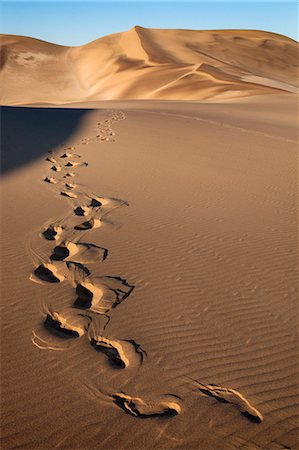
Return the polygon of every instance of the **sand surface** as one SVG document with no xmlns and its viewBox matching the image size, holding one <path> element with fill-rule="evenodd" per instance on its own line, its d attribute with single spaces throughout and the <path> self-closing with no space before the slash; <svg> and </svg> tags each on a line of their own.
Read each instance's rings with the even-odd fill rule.
<svg viewBox="0 0 299 450">
<path fill-rule="evenodd" d="M 298 42 L 284 36 L 268 32 L 253 30 L 178 30 L 148 29 L 136 25 L 131 30 L 106 36 L 79 47 L 65 47 L 27 37 L 8 35 L 0 35 L 1 66 L 0 75 L 1 90 L 0 101 L 2 105 L 22 104 L 34 102 L 71 103 L 75 101 L 125 99 L 155 99 L 188 100 L 234 98 L 265 94 L 275 94 L 281 92 L 299 93 L 299 51 Z"/>
<path fill-rule="evenodd" d="M 1 341 L 2 449 L 131 449 L 270 450 L 295 449 L 298 442 L 298 356 L 296 203 L 297 99 L 292 93 L 215 103 L 130 101 L 73 104 L 68 107 L 4 107 L 1 114 L 2 136 L 1 226 L 2 230 Z"/>
</svg>

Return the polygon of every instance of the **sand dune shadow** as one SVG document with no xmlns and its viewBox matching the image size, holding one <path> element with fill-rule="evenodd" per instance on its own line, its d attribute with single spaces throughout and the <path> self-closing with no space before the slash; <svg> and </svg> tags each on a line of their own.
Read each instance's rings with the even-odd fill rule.
<svg viewBox="0 0 299 450">
<path fill-rule="evenodd" d="M 63 143 L 75 130 L 84 116 L 90 111 L 89 109 L 53 108 L 27 107 L 1 107 L 1 173 L 5 174 L 10 171 L 30 163 L 45 154 L 49 150 Z"/>
</svg>

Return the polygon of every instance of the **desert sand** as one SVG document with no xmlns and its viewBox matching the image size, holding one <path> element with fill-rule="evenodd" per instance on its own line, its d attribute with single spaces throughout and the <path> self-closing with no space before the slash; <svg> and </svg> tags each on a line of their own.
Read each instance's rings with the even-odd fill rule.
<svg viewBox="0 0 299 450">
<path fill-rule="evenodd" d="M 1 67 L 0 80 L 2 87 L 0 101 L 2 105 L 6 105 L 43 102 L 60 103 L 88 100 L 145 99 L 200 100 L 239 97 L 257 94 L 284 92 L 298 92 L 298 43 L 290 38 L 270 32 L 245 30 L 215 30 L 209 31 L 148 29 L 136 26 L 129 31 L 110 35 L 79 47 L 65 47 L 27 37 L 0 35 L 1 51 Z"/>
<path fill-rule="evenodd" d="M 33 92 L 23 87 L 33 79 L 18 67 L 13 78 L 7 76 L 8 65 L 3 72 L 7 86 L 1 114 L 1 142 L 2 146 L 1 215 L 1 371 L 2 449 L 130 449 L 268 450 L 295 449 L 298 442 L 298 323 L 296 214 L 297 210 L 297 97 L 291 90 L 242 82 L 237 96 L 221 81 L 211 84 L 190 101 L 187 88 L 170 90 L 181 99 L 165 100 L 167 90 L 160 89 L 161 100 L 149 94 L 148 99 L 126 99 L 100 100 L 100 88 L 89 102 L 85 86 L 79 99 L 77 87 L 71 103 L 72 82 L 52 72 L 48 86 L 37 85 Z M 157 53 L 135 45 L 136 30 L 111 37 L 131 51 L 127 57 L 144 59 L 146 65 L 156 61 Z M 259 76 L 270 77 L 285 86 L 295 85 L 292 68 L 281 70 L 275 57 L 267 75 L 259 62 Z M 176 57 L 183 54 L 184 33 L 178 30 L 179 41 Z M 59 85 L 63 79 L 68 87 L 61 91 L 48 88 L 56 80 Z M 280 35 L 276 46 L 289 45 L 289 51 L 294 44 Z M 28 39 L 8 37 L 11 41 L 27 47 Z M 64 58 L 66 49 L 53 50 L 53 58 Z M 25 81 L 18 94 L 15 89 L 17 77 Z M 91 52 L 108 37 L 87 46 Z M 253 36 L 258 42 L 263 32 L 243 32 Z M 217 32 L 226 38 L 233 39 L 233 32 Z M 220 43 L 213 55 L 225 52 Z M 42 64 L 36 71 L 36 80 L 40 80 Z M 210 101 L 194 101 L 202 95 Z M 172 33 L 165 32 L 170 46 Z"/>
</svg>

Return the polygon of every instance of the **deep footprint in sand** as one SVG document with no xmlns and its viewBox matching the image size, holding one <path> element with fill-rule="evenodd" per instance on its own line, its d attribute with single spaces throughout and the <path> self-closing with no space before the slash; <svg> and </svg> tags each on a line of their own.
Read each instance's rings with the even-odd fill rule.
<svg viewBox="0 0 299 450">
<path fill-rule="evenodd" d="M 77 198 L 77 195 L 75 193 L 68 191 L 62 191 L 61 190 L 60 195 L 70 198 L 75 199 L 73 198 Z"/>
<path fill-rule="evenodd" d="M 57 226 L 53 225 L 50 225 L 42 234 L 45 239 L 50 240 L 54 240 L 58 239 L 59 235 L 63 232 L 63 227 L 58 225 Z"/>
<path fill-rule="evenodd" d="M 46 157 L 45 160 L 52 163 L 53 164 L 57 163 L 56 162 L 56 160 L 54 158 L 50 157 Z"/>
<path fill-rule="evenodd" d="M 78 206 L 78 207 L 74 209 L 74 213 L 79 216 L 87 216 L 90 212 L 90 208 L 87 206 Z"/>
<path fill-rule="evenodd" d="M 55 283 L 59 283 L 65 280 L 66 276 L 59 272 L 59 268 L 57 267 L 53 264 L 40 264 L 31 275 L 30 278 L 33 281 L 38 283 L 40 282 Z"/>
<path fill-rule="evenodd" d="M 44 325 L 47 329 L 53 333 L 57 334 L 61 337 L 66 338 L 77 338 L 83 336 L 87 332 L 91 319 L 85 316 L 79 315 L 67 315 L 57 312 L 48 312 L 45 320 Z"/>
<path fill-rule="evenodd" d="M 75 307 L 89 310 L 99 314 L 104 314 L 115 308 L 130 295 L 134 288 L 135 287 L 130 285 L 124 280 L 119 277 L 115 277 L 105 276 L 107 277 L 88 278 L 78 283 L 76 289 L 77 298 L 74 304 Z"/>
<path fill-rule="evenodd" d="M 80 158 L 81 156 L 77 154 L 71 153 L 65 152 L 67 153 L 63 153 L 60 157 L 61 158 L 67 158 L 76 157 Z"/>
<path fill-rule="evenodd" d="M 69 280 L 76 285 L 78 284 L 78 279 L 80 283 L 82 279 L 83 280 L 84 280 L 91 274 L 90 270 L 83 263 L 72 261 L 66 261 L 66 266 L 68 270 L 67 275 Z"/>
<path fill-rule="evenodd" d="M 96 198 L 92 198 L 90 203 L 90 207 L 101 207 L 103 204 L 103 199 Z"/>
<path fill-rule="evenodd" d="M 58 172 L 61 171 L 61 167 L 56 165 L 53 165 L 51 168 L 51 170 L 56 171 L 54 172 Z"/>
<path fill-rule="evenodd" d="M 204 385 L 196 381 L 197 389 L 202 393 L 207 396 L 212 397 L 219 401 L 223 403 L 228 403 L 236 406 L 242 414 L 249 420 L 256 423 L 260 423 L 263 421 L 263 417 L 261 413 L 249 403 L 249 401 L 242 396 L 239 392 L 233 389 L 225 388 L 219 386 L 215 384 Z"/>
<path fill-rule="evenodd" d="M 66 163 L 65 166 L 66 167 L 73 167 L 84 166 L 88 166 L 88 163 L 86 162 L 82 162 L 70 161 Z"/>
<path fill-rule="evenodd" d="M 53 177 L 46 177 L 45 176 L 44 181 L 51 184 L 55 184 L 57 183 L 57 179 L 56 181 Z"/>
<path fill-rule="evenodd" d="M 121 340 L 117 339 L 113 340 L 106 338 L 102 336 L 94 336 L 91 340 L 91 345 L 98 351 L 105 354 L 108 358 L 110 364 L 114 367 L 121 369 L 130 367 L 137 367 L 141 365 L 146 354 L 139 344 L 132 340 Z"/>
<path fill-rule="evenodd" d="M 98 228 L 102 225 L 102 221 L 100 219 L 94 218 L 96 219 L 91 219 L 80 224 L 75 226 L 74 229 L 83 231 L 94 228 Z"/>
<path fill-rule="evenodd" d="M 90 202 L 89 206 L 94 208 L 107 207 L 114 207 L 123 205 L 127 205 L 127 203 L 125 201 L 113 198 L 108 198 L 96 196 L 94 196 L 90 198 Z"/>
<path fill-rule="evenodd" d="M 157 400 L 151 401 L 145 401 L 141 398 L 137 397 L 132 397 L 122 392 L 121 393 L 117 393 L 112 396 L 114 403 L 124 411 L 129 414 L 139 418 L 162 417 L 167 417 L 169 418 L 178 415 L 182 410 L 179 397 L 174 395 L 168 394 Z"/>
<path fill-rule="evenodd" d="M 71 172 L 67 172 L 64 176 L 63 178 L 70 177 L 75 177 L 75 174 Z"/>
<path fill-rule="evenodd" d="M 73 167 L 78 166 L 81 164 L 78 162 L 70 161 L 66 163 L 65 166 L 66 167 Z"/>
<path fill-rule="evenodd" d="M 107 257 L 108 253 L 107 249 L 100 247 L 94 244 L 86 243 L 61 242 L 61 244 L 55 247 L 53 253 L 50 257 L 51 260 L 56 261 L 63 261 L 71 260 L 75 256 L 76 261 L 82 263 L 95 263 L 100 261 L 104 261 Z"/>
<path fill-rule="evenodd" d="M 73 188 L 77 187 L 77 185 L 73 183 L 65 183 L 65 187 L 70 190 L 75 189 Z"/>
</svg>

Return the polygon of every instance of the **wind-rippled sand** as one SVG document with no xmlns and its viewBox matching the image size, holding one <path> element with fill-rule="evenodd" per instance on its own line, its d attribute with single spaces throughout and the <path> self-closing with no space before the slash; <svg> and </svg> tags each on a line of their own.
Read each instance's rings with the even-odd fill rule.
<svg viewBox="0 0 299 450">
<path fill-rule="evenodd" d="M 6 171 L 1 182 L 2 202 L 2 337 L 1 342 L 2 448 L 144 449 L 165 448 L 216 450 L 277 450 L 295 447 L 298 436 L 298 392 L 296 192 L 296 96 L 288 94 L 217 103 L 132 101 L 81 104 L 74 108 L 3 108 L 3 166 Z"/>
</svg>

